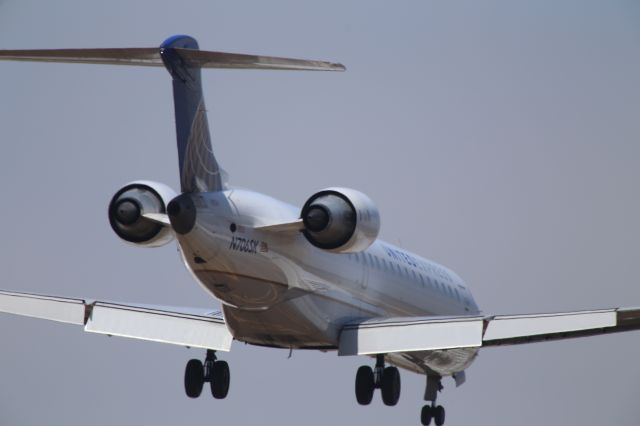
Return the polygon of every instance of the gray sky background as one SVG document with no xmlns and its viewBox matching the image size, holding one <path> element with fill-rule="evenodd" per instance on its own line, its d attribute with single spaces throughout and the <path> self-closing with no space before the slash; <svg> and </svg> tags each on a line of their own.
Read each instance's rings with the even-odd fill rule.
<svg viewBox="0 0 640 426">
<path fill-rule="evenodd" d="M 216 154 L 236 185 L 252 188 L 300 206 L 315 190 L 334 185 L 354 187 L 370 195 L 381 209 L 384 239 L 451 267 L 468 282 L 485 313 L 520 313 L 640 305 L 638 274 L 640 243 L 638 183 L 640 179 L 640 5 L 633 1 L 404 1 L 400 2 L 200 1 L 179 2 L 114 0 L 109 2 L 6 0 L 0 3 L 0 48 L 126 47 L 159 45 L 170 34 L 189 33 L 206 49 L 341 61 L 349 68 L 345 74 L 232 71 L 206 71 L 204 82 Z M 153 251 L 126 246 L 111 232 L 105 212 L 110 196 L 125 182 L 146 177 L 178 187 L 170 76 L 162 69 L 22 63 L 0 63 L 0 191 L 2 198 L 0 261 L 2 288 L 99 299 L 208 307 L 212 303 L 183 268 L 173 244 Z M 418 424 L 425 379 L 404 371 L 401 402 L 395 408 L 384 407 L 377 394 L 371 407 L 358 407 L 352 390 L 356 367 L 371 360 L 297 351 L 289 361 L 286 352 L 236 344 L 226 358 L 233 372 L 228 400 L 187 399 L 182 384 L 184 364 L 204 351 L 87 334 L 71 326 L 3 315 L 0 319 L 0 425 L 225 424 Z M 468 383 L 456 390 L 448 379 L 439 401 L 447 408 L 447 425 L 638 424 L 640 332 L 580 340 L 484 350 L 468 372 Z"/>
</svg>

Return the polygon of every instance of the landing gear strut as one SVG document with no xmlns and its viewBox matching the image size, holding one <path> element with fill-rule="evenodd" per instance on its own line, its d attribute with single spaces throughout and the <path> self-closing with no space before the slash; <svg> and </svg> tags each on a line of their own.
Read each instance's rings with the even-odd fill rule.
<svg viewBox="0 0 640 426">
<path fill-rule="evenodd" d="M 196 398 L 200 396 L 205 382 L 210 382 L 212 396 L 217 399 L 222 399 L 226 397 L 228 393 L 230 382 L 230 371 L 227 362 L 216 359 L 215 351 L 208 349 L 204 363 L 197 359 L 192 359 L 187 363 L 185 371 L 184 382 L 186 394 L 191 398 Z"/>
<path fill-rule="evenodd" d="M 441 405 L 436 406 L 437 393 L 442 390 L 441 377 L 439 376 L 427 376 L 427 382 L 424 400 L 431 403 L 424 406 L 421 411 L 421 424 L 425 426 L 430 425 L 432 418 L 437 426 L 441 426 L 444 425 L 445 419 L 445 412 L 444 407 L 440 406 Z"/>
<path fill-rule="evenodd" d="M 384 358 L 384 354 L 378 354 L 376 358 L 375 370 L 368 366 L 362 366 L 357 370 L 355 388 L 357 401 L 361 405 L 368 405 L 371 401 L 376 388 L 380 388 L 383 403 L 388 406 L 392 406 L 396 405 L 399 399 L 401 386 L 399 370 L 393 366 L 385 367 Z"/>
</svg>

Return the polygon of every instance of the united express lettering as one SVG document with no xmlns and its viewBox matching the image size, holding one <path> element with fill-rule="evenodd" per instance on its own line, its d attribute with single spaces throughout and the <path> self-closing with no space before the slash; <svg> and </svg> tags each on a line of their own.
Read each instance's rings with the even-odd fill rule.
<svg viewBox="0 0 640 426">
<path fill-rule="evenodd" d="M 387 254 L 391 259 L 408 264 L 409 266 L 416 267 L 418 266 L 416 260 L 411 256 L 399 250 L 394 249 L 387 246 L 385 246 L 385 250 Z"/>
<path fill-rule="evenodd" d="M 388 246 L 384 246 L 387 256 L 394 261 L 405 264 L 423 271 L 431 276 L 436 277 L 449 282 L 453 282 L 453 281 L 449 274 L 443 269 L 428 262 L 418 260 L 414 257 L 400 250 Z"/>
</svg>

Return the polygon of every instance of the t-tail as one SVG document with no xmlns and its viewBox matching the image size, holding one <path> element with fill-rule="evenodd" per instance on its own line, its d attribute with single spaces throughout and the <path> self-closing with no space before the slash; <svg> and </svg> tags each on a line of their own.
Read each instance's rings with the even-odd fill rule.
<svg viewBox="0 0 640 426">
<path fill-rule="evenodd" d="M 177 35 L 169 38 L 158 48 L 114 48 L 78 49 L 12 50 L 0 50 L 0 60 L 55 62 L 165 67 L 172 76 L 181 192 L 208 192 L 224 190 L 226 184 L 223 171 L 216 160 L 212 147 L 201 81 L 201 68 L 219 68 L 281 70 L 344 71 L 345 67 L 341 64 L 318 61 L 206 51 L 199 50 L 198 42 L 193 38 L 185 35 Z"/>
</svg>

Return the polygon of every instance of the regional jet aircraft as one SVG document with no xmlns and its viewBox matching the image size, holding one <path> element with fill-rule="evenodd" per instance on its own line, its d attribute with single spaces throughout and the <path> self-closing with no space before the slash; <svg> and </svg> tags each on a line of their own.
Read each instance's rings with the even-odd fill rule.
<svg viewBox="0 0 640 426">
<path fill-rule="evenodd" d="M 206 349 L 204 360 L 192 359 L 186 365 L 184 384 L 187 397 L 198 398 L 207 382 L 214 398 L 226 398 L 231 376 L 228 363 L 218 358 L 219 352 L 229 351 L 234 340 L 267 347 L 335 351 L 342 356 L 366 355 L 376 360 L 373 366 L 364 365 L 356 371 L 355 394 L 358 404 L 369 405 L 377 388 L 385 405 L 395 406 L 400 396 L 400 368 L 426 376 L 425 402 L 420 414 L 422 425 L 444 425 L 445 409 L 436 403 L 442 377 L 451 376 L 459 386 L 465 381 L 465 373 L 481 347 L 519 344 L 619 332 L 640 328 L 640 307 L 530 315 L 482 315 L 466 283 L 450 269 L 377 239 L 381 216 L 371 199 L 355 189 L 330 188 L 314 193 L 300 209 L 259 193 L 231 188 L 212 150 L 201 82 L 201 68 L 231 68 L 285 70 L 344 71 L 343 65 L 325 62 L 202 51 L 190 36 L 173 36 L 156 48 L 24 50 L 0 50 L 1 60 L 38 61 L 165 67 L 172 76 L 180 179 L 180 194 L 160 182 L 135 181 L 117 190 L 107 210 L 112 230 L 124 241 L 142 247 L 158 247 L 176 239 L 184 264 L 205 292 L 222 303 L 222 311 L 125 304 L 0 291 L 0 311 L 80 325 L 89 332 L 148 340 Z"/>
</svg>

